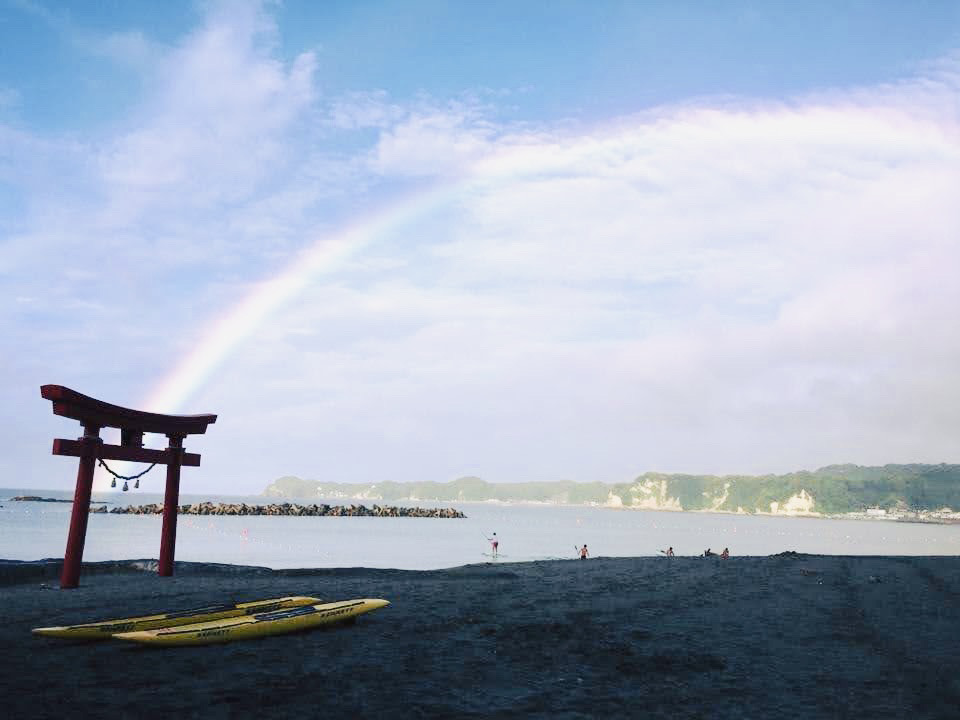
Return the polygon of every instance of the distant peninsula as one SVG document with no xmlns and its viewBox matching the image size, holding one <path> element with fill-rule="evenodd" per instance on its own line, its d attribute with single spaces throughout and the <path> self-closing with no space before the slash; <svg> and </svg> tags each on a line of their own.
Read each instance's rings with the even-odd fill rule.
<svg viewBox="0 0 960 720">
<path fill-rule="evenodd" d="M 49 498 L 38 496 L 16 496 L 9 499 L 11 501 L 34 502 L 71 503 L 73 503 L 73 498 L 65 499 Z M 106 501 L 95 501 L 91 500 L 91 505 L 100 505 L 107 504 Z"/>
<path fill-rule="evenodd" d="M 875 466 L 844 464 L 780 475 L 697 475 L 648 472 L 627 483 L 609 484 L 597 482 L 580 483 L 571 481 L 513 483 L 491 483 L 476 477 L 463 477 L 446 483 L 418 482 L 336 483 L 285 476 L 274 481 L 263 491 L 264 496 L 288 498 L 338 498 L 382 501 L 481 502 L 573 504 L 637 509 L 815 516 L 861 514 L 868 517 L 890 517 L 895 519 L 960 520 L 960 464 L 906 464 Z"/>
</svg>

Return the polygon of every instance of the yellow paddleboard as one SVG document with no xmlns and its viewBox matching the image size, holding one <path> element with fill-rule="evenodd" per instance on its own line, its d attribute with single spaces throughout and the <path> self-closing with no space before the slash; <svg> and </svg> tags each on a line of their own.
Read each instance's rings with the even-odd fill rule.
<svg viewBox="0 0 960 720">
<path fill-rule="evenodd" d="M 234 604 L 216 605 L 169 613 L 104 621 L 79 625 L 36 628 L 31 631 L 36 635 L 72 639 L 107 639 L 117 633 L 146 630 L 192 624 L 252 614 L 310 605 L 320 602 L 319 598 L 303 596 L 286 597 Z"/>
<path fill-rule="evenodd" d="M 289 609 L 199 623 L 177 627 L 135 632 L 125 632 L 114 634 L 116 638 L 149 645 L 172 646 L 204 645 L 300 631 L 322 625 L 345 621 L 388 605 L 388 601 L 380 599 L 358 599 L 332 603 L 311 605 Z"/>
</svg>

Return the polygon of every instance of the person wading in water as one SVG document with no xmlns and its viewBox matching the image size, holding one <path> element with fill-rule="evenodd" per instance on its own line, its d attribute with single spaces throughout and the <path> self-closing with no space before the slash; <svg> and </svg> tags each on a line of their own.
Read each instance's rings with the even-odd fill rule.
<svg viewBox="0 0 960 720">
<path fill-rule="evenodd" d="M 495 557 L 498 555 L 498 546 L 499 542 L 495 531 L 490 539 L 489 537 L 488 540 L 491 544 L 492 555 Z"/>
</svg>

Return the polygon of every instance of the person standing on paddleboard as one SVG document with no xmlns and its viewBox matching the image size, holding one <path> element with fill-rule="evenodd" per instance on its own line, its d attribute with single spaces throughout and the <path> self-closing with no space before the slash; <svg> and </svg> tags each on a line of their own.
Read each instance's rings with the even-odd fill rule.
<svg viewBox="0 0 960 720">
<path fill-rule="evenodd" d="M 494 532 L 491 538 L 487 538 L 491 544 L 492 554 L 495 558 L 498 554 L 498 545 L 499 543 L 496 532 Z"/>
</svg>

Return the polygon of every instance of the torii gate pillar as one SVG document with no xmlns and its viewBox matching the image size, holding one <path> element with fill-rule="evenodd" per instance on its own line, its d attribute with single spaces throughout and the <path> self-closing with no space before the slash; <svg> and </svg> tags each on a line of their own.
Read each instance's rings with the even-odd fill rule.
<svg viewBox="0 0 960 720">
<path fill-rule="evenodd" d="M 61 589 L 77 588 L 79 579 L 96 461 L 104 459 L 163 464 L 167 466 L 161 544 L 158 566 L 159 576 L 173 575 L 180 473 L 180 466 L 200 466 L 200 454 L 185 453 L 182 442 L 187 435 L 205 433 L 207 426 L 216 421 L 217 415 L 175 416 L 144 412 L 105 403 L 59 385 L 43 385 L 40 396 L 52 402 L 54 414 L 79 420 L 84 429 L 84 435 L 77 440 L 54 439 L 52 454 L 79 457 L 79 468 L 61 579 Z M 165 433 L 169 442 L 166 450 L 142 448 L 144 432 Z M 103 427 L 120 428 L 122 445 L 106 445 L 98 434 Z"/>
</svg>

